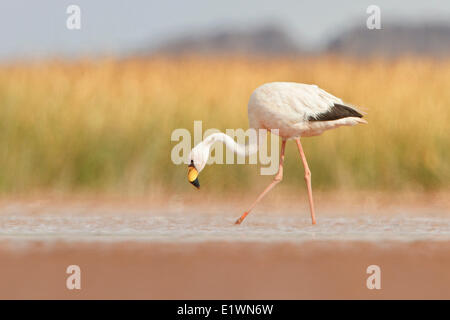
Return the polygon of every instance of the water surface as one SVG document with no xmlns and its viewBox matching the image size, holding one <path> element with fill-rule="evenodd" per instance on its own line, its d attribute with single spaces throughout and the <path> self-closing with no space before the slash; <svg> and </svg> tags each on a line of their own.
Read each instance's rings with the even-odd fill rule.
<svg viewBox="0 0 450 320">
<path fill-rule="evenodd" d="M 141 212 L 118 210 L 79 212 L 66 212 L 62 209 L 36 214 L 28 212 L 23 212 L 10 208 L 0 213 L 0 239 L 19 240 L 35 240 L 120 241 L 127 240 L 172 242 L 187 241 L 288 241 L 299 242 L 311 240 L 365 240 L 376 241 L 399 240 L 403 241 L 426 240 L 450 240 L 450 217 L 436 213 L 425 213 L 414 216 L 398 213 L 380 216 L 371 214 L 355 215 L 335 214 L 327 213 L 318 217 L 318 224 L 313 226 L 305 215 L 301 216 L 297 213 L 285 214 L 256 213 L 249 216 L 243 224 L 238 226 L 234 225 L 235 218 L 226 211 L 209 214 L 182 212 L 169 212 L 150 210 Z"/>
</svg>

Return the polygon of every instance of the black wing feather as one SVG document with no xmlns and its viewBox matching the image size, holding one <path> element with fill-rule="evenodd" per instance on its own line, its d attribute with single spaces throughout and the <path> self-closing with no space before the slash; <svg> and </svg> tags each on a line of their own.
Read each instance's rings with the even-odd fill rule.
<svg viewBox="0 0 450 320">
<path fill-rule="evenodd" d="M 358 117 L 362 119 L 363 115 L 359 113 L 359 112 L 352 108 L 344 105 L 338 104 L 334 104 L 329 111 L 319 114 L 315 116 L 310 116 L 308 117 L 308 121 L 328 121 L 335 120 L 348 117 Z"/>
</svg>

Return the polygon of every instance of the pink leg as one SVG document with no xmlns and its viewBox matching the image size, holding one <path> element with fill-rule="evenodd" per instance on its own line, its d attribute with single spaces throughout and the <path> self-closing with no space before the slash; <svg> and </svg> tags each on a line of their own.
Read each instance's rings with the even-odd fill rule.
<svg viewBox="0 0 450 320">
<path fill-rule="evenodd" d="M 277 184 L 282 180 L 283 176 L 283 166 L 285 150 L 286 140 L 283 139 L 282 142 L 280 158 L 279 169 L 274 179 L 270 185 L 263 191 L 253 203 L 250 207 L 235 223 L 236 224 L 240 224 L 250 212 L 259 201 Z"/>
<path fill-rule="evenodd" d="M 316 224 L 315 214 L 313 198 L 312 194 L 311 179 L 311 173 L 309 168 L 307 162 L 301 143 L 299 138 L 297 138 L 296 141 L 300 154 L 303 164 L 305 172 L 305 176 L 304 177 L 307 185 L 309 201 L 311 216 L 313 226 L 315 224 Z"/>
</svg>

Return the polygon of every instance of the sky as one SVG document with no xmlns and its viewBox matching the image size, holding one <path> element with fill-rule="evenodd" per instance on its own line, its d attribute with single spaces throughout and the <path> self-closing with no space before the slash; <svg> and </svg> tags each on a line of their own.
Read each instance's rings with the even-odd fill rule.
<svg viewBox="0 0 450 320">
<path fill-rule="evenodd" d="M 143 48 L 153 48 L 168 40 L 181 35 L 203 34 L 218 30 L 238 29 L 243 30 L 267 24 L 278 25 L 287 31 L 294 41 L 309 49 L 318 49 L 333 37 L 356 24 L 365 24 L 368 16 L 366 10 L 369 5 L 378 5 L 381 10 L 381 22 L 392 21 L 404 21 L 410 23 L 417 23 L 436 20 L 450 22 L 450 0 L 339 0 L 316 0 L 312 1 L 290 0 L 223 0 L 168 0 L 164 1 L 140 0 L 11 0 L 0 2 L 0 60 L 9 60 L 60 56 L 75 57 L 89 55 L 116 54 L 121 55 Z M 81 30 L 70 30 L 66 27 L 67 7 L 73 4 L 81 8 Z"/>
</svg>

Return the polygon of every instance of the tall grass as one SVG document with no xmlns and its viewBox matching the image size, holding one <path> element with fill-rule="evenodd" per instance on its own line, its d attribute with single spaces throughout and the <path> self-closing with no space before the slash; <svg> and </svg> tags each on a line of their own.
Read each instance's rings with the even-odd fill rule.
<svg viewBox="0 0 450 320">
<path fill-rule="evenodd" d="M 170 140 L 172 131 L 177 128 L 193 129 L 193 120 L 203 120 L 203 129 L 247 128 L 247 103 L 252 90 L 263 83 L 273 81 L 292 81 L 315 84 L 368 112 L 366 118 L 370 124 L 326 132 L 323 136 L 303 139 L 304 147 L 313 175 L 315 189 L 424 190 L 448 189 L 450 185 L 450 61 L 407 59 L 391 62 L 378 60 L 358 62 L 329 57 L 289 60 L 283 59 L 193 58 L 179 59 L 154 58 L 146 61 L 120 61 L 111 60 L 8 65 L 0 67 L 0 193 L 24 193 L 37 190 L 88 191 L 135 193 L 145 194 L 162 190 L 173 192 L 193 191 L 186 181 L 186 166 L 175 166 L 170 159 L 171 148 L 177 143 Z M 259 176 L 258 166 L 242 165 L 228 166 L 215 165 L 206 168 L 200 178 L 203 186 L 213 191 L 236 190 L 254 186 L 259 189 L 271 179 Z M 284 185 L 304 188 L 303 170 L 294 145 L 288 142 Z"/>
</svg>

